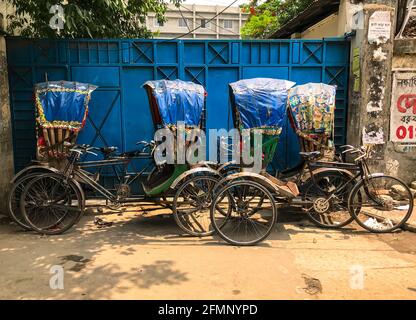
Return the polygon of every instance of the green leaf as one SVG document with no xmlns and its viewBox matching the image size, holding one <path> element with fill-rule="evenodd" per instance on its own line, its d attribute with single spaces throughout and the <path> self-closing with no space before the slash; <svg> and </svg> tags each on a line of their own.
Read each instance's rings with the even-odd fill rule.
<svg viewBox="0 0 416 320">
<path fill-rule="evenodd" d="M 132 37 L 152 37 L 151 31 L 137 21 L 143 21 L 148 12 L 152 11 L 163 21 L 166 8 L 168 2 L 181 2 L 177 0 L 94 0 L 87 1 L 83 0 L 72 0 L 65 2 L 62 0 L 0 0 L 6 2 L 16 8 L 16 14 L 7 16 L 9 32 L 18 32 L 33 37 L 66 37 L 70 38 L 79 37 L 103 38 Z M 48 9 L 55 4 L 61 4 L 65 10 L 65 23 L 64 28 L 58 36 L 55 30 L 50 28 L 48 22 L 52 16 Z"/>
</svg>

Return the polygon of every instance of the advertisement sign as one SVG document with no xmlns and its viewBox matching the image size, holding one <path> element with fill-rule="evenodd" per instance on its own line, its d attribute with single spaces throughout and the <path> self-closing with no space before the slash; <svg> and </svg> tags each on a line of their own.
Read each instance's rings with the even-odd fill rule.
<svg viewBox="0 0 416 320">
<path fill-rule="evenodd" d="M 390 38 L 391 26 L 390 11 L 375 11 L 370 17 L 369 21 L 368 34 L 368 39 L 369 43 L 386 43 Z"/>
<path fill-rule="evenodd" d="M 416 142 L 416 69 L 415 71 L 403 72 L 393 72 L 393 78 L 392 97 L 390 121 L 390 140 L 394 142 Z"/>
</svg>

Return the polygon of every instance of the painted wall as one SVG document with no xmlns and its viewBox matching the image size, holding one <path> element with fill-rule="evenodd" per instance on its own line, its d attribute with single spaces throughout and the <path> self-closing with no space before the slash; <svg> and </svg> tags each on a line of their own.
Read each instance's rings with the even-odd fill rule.
<svg viewBox="0 0 416 320">
<path fill-rule="evenodd" d="M 312 26 L 300 34 L 302 39 L 319 39 L 327 37 L 334 37 L 341 36 L 345 33 L 342 30 L 341 34 L 338 29 L 339 17 L 338 13 L 331 15 L 318 23 Z"/>
<path fill-rule="evenodd" d="M 407 182 L 416 181 L 416 172 L 415 168 L 416 162 L 416 139 L 414 143 L 401 143 L 389 141 L 387 144 L 387 150 L 386 161 L 387 171 L 391 174 L 396 174 Z M 394 52 L 392 66 L 393 72 L 398 71 L 412 70 L 416 75 L 416 39 L 408 39 L 404 40 L 396 40 L 394 46 Z M 413 86 L 412 92 L 416 93 L 416 86 Z M 394 107 L 396 102 L 392 100 L 392 107 Z"/>
<path fill-rule="evenodd" d="M 2 168 L 0 171 L 0 215 L 4 215 L 7 213 L 6 208 L 7 203 L 6 199 L 10 184 L 10 182 L 14 174 L 13 157 L 12 134 L 10 109 L 9 100 L 9 91 L 7 70 L 6 51 L 6 46 L 4 37 L 0 37 L 0 161 Z"/>
</svg>

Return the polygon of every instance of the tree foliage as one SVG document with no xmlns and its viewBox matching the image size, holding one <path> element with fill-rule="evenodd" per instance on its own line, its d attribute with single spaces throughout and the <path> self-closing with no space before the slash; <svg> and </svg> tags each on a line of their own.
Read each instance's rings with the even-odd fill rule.
<svg viewBox="0 0 416 320">
<path fill-rule="evenodd" d="M 165 21 L 164 15 L 168 0 L 59 0 L 1 0 L 13 5 L 16 9 L 15 13 L 7 17 L 9 23 L 7 32 L 13 33 L 17 31 L 20 35 L 30 37 L 65 38 L 132 38 L 151 37 L 152 33 L 146 28 L 145 22 L 145 18 L 148 12 L 154 12 L 160 23 Z M 58 32 L 50 27 L 49 23 L 54 14 L 50 12 L 50 7 L 57 4 L 61 5 L 64 10 L 64 28 Z M 182 0 L 170 0 L 170 2 L 177 4 Z"/>
<path fill-rule="evenodd" d="M 264 38 L 273 31 L 282 26 L 295 17 L 309 6 L 315 0 L 267 0 L 259 4 L 259 0 L 252 0 L 247 4 L 241 5 L 243 12 L 249 12 L 250 16 L 249 19 L 243 27 L 241 33 L 244 38 Z"/>
<path fill-rule="evenodd" d="M 241 36 L 244 38 L 253 38 L 251 37 L 260 38 L 264 38 L 272 31 L 277 29 L 278 25 L 278 21 L 276 15 L 272 13 L 272 12 L 268 10 L 264 10 L 261 14 L 255 14 L 251 15 L 249 21 L 245 24 L 241 30 Z"/>
</svg>

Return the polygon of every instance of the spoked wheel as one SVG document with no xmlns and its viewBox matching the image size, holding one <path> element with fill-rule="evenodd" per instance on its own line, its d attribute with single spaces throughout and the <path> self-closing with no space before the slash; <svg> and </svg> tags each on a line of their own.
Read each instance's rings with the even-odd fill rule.
<svg viewBox="0 0 416 320">
<path fill-rule="evenodd" d="M 359 182 L 352 190 L 348 200 L 348 206 L 354 218 L 359 225 L 369 231 L 377 233 L 390 232 L 395 230 L 403 225 L 408 220 L 412 213 L 413 207 L 413 199 L 412 194 L 408 186 L 402 180 L 390 176 L 383 175 L 366 178 Z"/>
<path fill-rule="evenodd" d="M 354 219 L 351 215 L 348 209 L 348 197 L 356 182 L 350 180 L 347 176 L 334 172 L 322 172 L 315 176 L 316 185 L 311 181 L 306 187 L 303 194 L 303 200 L 309 203 L 304 206 L 311 221 L 319 227 L 332 228 L 341 228 L 351 223 Z"/>
<path fill-rule="evenodd" d="M 20 199 L 20 207 L 21 213 L 24 218 L 26 223 L 34 230 L 42 234 L 60 234 L 66 231 L 79 221 L 83 207 L 81 194 L 77 188 L 69 181 L 68 182 L 60 175 L 55 174 L 53 175 L 42 175 L 29 181 L 24 189 Z"/>
<path fill-rule="evenodd" d="M 210 209 L 212 202 L 214 188 L 219 179 L 212 176 L 197 176 L 188 180 L 180 187 L 176 193 L 173 204 L 173 210 L 175 221 L 182 230 L 189 234 L 200 237 L 205 236 L 212 235 L 215 231 L 211 224 L 210 215 Z M 228 213 L 224 212 L 224 216 Z"/>
<path fill-rule="evenodd" d="M 240 180 L 232 182 L 224 187 L 216 194 L 211 207 L 211 221 L 214 228 L 218 233 L 222 239 L 233 245 L 244 246 L 254 245 L 266 239 L 274 227 L 277 219 L 277 212 L 275 202 L 271 193 L 262 185 L 256 182 L 247 180 L 243 181 Z M 222 211 L 216 209 L 219 207 L 224 208 L 228 207 L 226 216 Z"/>
<path fill-rule="evenodd" d="M 24 189 L 28 182 L 34 178 L 39 177 L 42 173 L 35 172 L 25 175 L 14 182 L 8 196 L 8 201 L 9 215 L 18 225 L 27 230 L 31 230 L 32 229 L 28 223 L 25 220 L 21 213 L 20 206 L 20 199 Z"/>
</svg>

